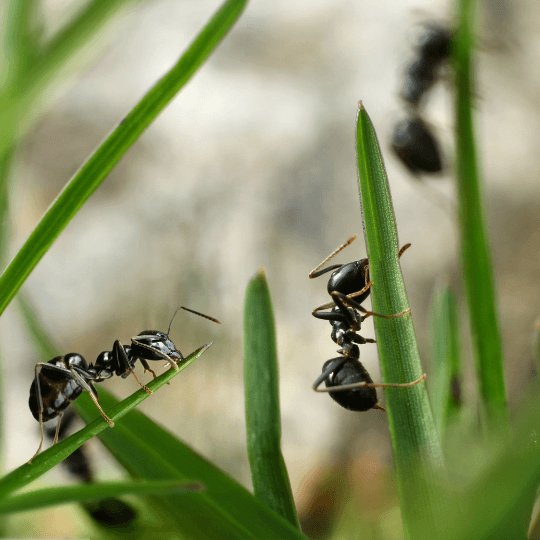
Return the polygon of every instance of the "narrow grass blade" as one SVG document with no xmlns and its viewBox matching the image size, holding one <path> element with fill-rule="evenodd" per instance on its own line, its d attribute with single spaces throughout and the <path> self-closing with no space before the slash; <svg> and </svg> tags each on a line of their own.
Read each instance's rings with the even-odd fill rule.
<svg viewBox="0 0 540 540">
<path fill-rule="evenodd" d="M 297 529 L 262 503 L 244 488 L 171 434 L 138 411 L 132 411 L 114 429 L 103 431 L 99 437 L 123 467 L 135 477 L 156 480 L 161 479 L 196 480 L 205 486 L 205 491 L 195 497 L 180 497 L 174 494 L 152 498 L 176 525 L 184 536 L 191 538 L 248 539 L 269 539 L 292 540 L 307 539 Z M 91 404 L 75 402 L 76 410 L 86 419 L 92 412 Z M 108 408 L 114 406 L 117 400 L 109 393 L 102 390 L 99 399 Z M 181 416 L 181 403 L 177 403 L 178 411 Z"/>
<path fill-rule="evenodd" d="M 538 411 L 540 407 L 540 400 L 538 396 L 522 406 L 514 420 L 512 433 L 499 433 L 499 437 L 484 440 L 482 446 L 475 448 L 475 443 L 463 438 L 463 432 L 450 448 L 455 455 L 456 470 L 450 471 L 450 478 L 454 480 L 453 495 L 445 513 L 441 518 L 441 534 L 437 536 L 437 540 L 526 540 L 536 492 L 540 481 L 540 453 L 538 447 L 538 437 L 540 426 Z"/>
<path fill-rule="evenodd" d="M 366 111 L 360 103 L 357 121 L 357 148 L 360 197 L 372 287 L 373 311 L 382 315 L 406 314 L 392 319 L 374 318 L 380 360 L 384 383 L 407 383 L 418 379 L 423 373 L 407 297 L 398 259 L 398 236 L 387 176 L 374 128 Z M 433 527 L 436 521 L 435 496 L 430 486 L 442 474 L 443 462 L 442 449 L 430 406 L 426 384 L 421 383 L 409 388 L 385 388 L 389 425 L 392 441 L 405 531 L 408 538 L 413 538 L 413 532 L 420 526 Z"/>
<path fill-rule="evenodd" d="M 186 83 L 200 66 L 204 62 L 241 14 L 247 0 L 227 0 L 212 18 L 177 63 L 143 98 L 118 126 L 67 185 L 39 223 L 19 252 L 0 278 L 0 314 L 3 312 L 22 284 L 60 233 L 84 203 L 97 188 L 129 148 Z"/>
<path fill-rule="evenodd" d="M 279 382 L 275 326 L 270 293 L 264 272 L 262 270 L 249 282 L 246 293 L 244 317 L 244 367 L 247 445 L 255 496 L 298 528 L 299 524 L 287 470 L 281 450 L 281 424 L 279 404 Z"/>
<path fill-rule="evenodd" d="M 0 121 L 0 156 L 11 146 L 17 143 L 17 137 L 21 137 L 33 121 L 37 119 L 33 106 L 38 97 L 45 95 L 50 86 L 62 72 L 67 62 L 98 32 L 102 30 L 108 20 L 125 5 L 129 3 L 129 0 L 90 0 L 81 11 L 41 48 L 39 43 L 41 27 L 30 28 L 31 21 L 27 20 L 41 8 L 35 0 L 10 0 L 14 7 L 11 12 L 17 11 L 15 24 L 10 24 L 11 33 L 17 36 L 18 60 L 16 64 L 9 64 L 9 83 L 4 85 L 0 95 L 0 107 L 2 114 Z M 12 137 L 6 136 L 6 130 Z M 20 125 L 24 121 L 24 127 Z"/>
<path fill-rule="evenodd" d="M 509 422 L 500 329 L 496 309 L 496 296 L 493 281 L 491 255 L 485 222 L 480 174 L 476 151 L 472 113 L 472 101 L 475 94 L 471 54 L 474 48 L 473 37 L 476 19 L 474 11 L 476 2 L 472 0 L 458 0 L 458 27 L 454 53 L 457 89 L 456 116 L 456 169 L 458 185 L 458 200 L 463 271 L 467 294 L 474 353 L 476 361 L 480 395 L 483 401 L 485 415 L 488 421 L 505 424 Z"/>
<path fill-rule="evenodd" d="M 433 373 L 430 377 L 429 385 L 432 405 L 438 431 L 442 435 L 447 425 L 454 421 L 461 407 L 461 393 L 462 375 L 459 354 L 459 343 L 456 307 L 454 297 L 449 287 L 436 291 L 432 310 L 432 329 Z"/>
<path fill-rule="evenodd" d="M 43 452 L 36 457 L 31 464 L 26 463 L 0 479 L 0 500 L 10 493 L 25 486 L 43 474 L 62 461 L 76 449 L 89 439 L 109 427 L 108 423 L 102 418 L 89 396 L 84 393 L 75 404 L 86 403 L 89 413 L 84 417 L 89 423 L 86 427 Z M 116 401 L 114 407 L 108 406 L 101 396 L 104 391 L 100 388 L 100 402 L 107 415 L 115 423 L 141 402 L 150 396 L 142 388 L 121 402 Z M 178 366 L 179 370 L 170 369 L 159 377 L 147 384 L 148 388 L 154 392 L 177 375 L 203 354 L 211 344 L 207 344 L 191 354 Z M 116 425 L 111 429 L 118 429 Z"/>
<path fill-rule="evenodd" d="M 37 490 L 19 495 L 4 498 L 0 507 L 0 515 L 28 511 L 51 506 L 77 502 L 84 502 L 130 494 L 134 495 L 159 494 L 170 492 L 177 492 L 185 495 L 199 492 L 203 490 L 203 485 L 194 482 L 188 483 L 180 483 L 176 481 L 144 481 L 136 482 L 131 481 L 127 482 L 104 482 L 80 486 L 64 486 Z"/>
</svg>

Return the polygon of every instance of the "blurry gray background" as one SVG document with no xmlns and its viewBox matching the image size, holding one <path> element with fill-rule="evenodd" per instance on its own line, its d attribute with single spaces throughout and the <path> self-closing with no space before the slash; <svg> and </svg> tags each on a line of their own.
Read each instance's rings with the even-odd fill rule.
<svg viewBox="0 0 540 540">
<path fill-rule="evenodd" d="M 436 279 L 450 279 L 459 294 L 464 361 L 471 376 L 464 397 L 474 407 L 475 394 L 468 329 L 461 285 L 455 220 L 422 192 L 434 189 L 453 201 L 453 119 L 450 81 L 438 85 L 430 98 L 427 115 L 443 146 L 450 172 L 421 186 L 415 182 L 388 151 L 389 132 L 404 109 L 397 96 L 399 78 L 425 21 L 452 22 L 449 6 L 443 2 L 348 1 L 322 0 L 300 2 L 251 0 L 243 16 L 210 59 L 130 151 L 64 231 L 30 277 L 23 289 L 63 353 L 77 351 L 91 361 L 118 338 L 124 343 L 145 328 L 166 330 L 175 308 L 181 304 L 221 319 L 221 327 L 186 313 L 177 314 L 170 336 L 185 355 L 211 339 L 216 343 L 202 358 L 140 408 L 250 488 L 245 444 L 243 392 L 242 313 L 246 283 L 260 267 L 266 269 L 275 307 L 279 350 L 284 453 L 299 509 L 306 512 L 320 471 L 345 460 L 370 462 L 357 468 L 357 477 L 365 477 L 369 467 L 384 469 L 392 462 L 385 416 L 378 411 L 356 414 L 343 410 L 329 398 L 310 389 L 324 361 L 336 354 L 328 323 L 314 320 L 310 310 L 327 299 L 325 278 L 309 281 L 308 272 L 352 233 L 360 236 L 337 260 L 343 262 L 365 257 L 356 181 L 355 120 L 358 99 L 362 99 L 382 142 L 402 244 L 413 243 L 401 261 L 424 363 L 429 365 L 429 302 Z M 530 371 L 530 340 L 540 303 L 539 73 L 537 68 L 540 14 L 535 2 L 483 1 L 478 56 L 477 127 L 511 402 L 517 399 Z M 81 60 L 77 78 L 66 80 L 52 106 L 26 139 L 18 161 L 12 204 L 12 251 L 14 255 L 63 186 L 95 148 L 160 76 L 171 66 L 220 4 L 219 0 L 158 0 L 136 3 L 113 23 Z M 2 351 L 8 360 L 2 402 L 7 408 L 7 471 L 27 460 L 38 446 L 38 427 L 27 406 L 28 392 L 37 358 L 13 302 L 1 322 Z M 45 11 L 52 31 L 74 4 L 66 0 L 48 0 Z M 138 389 L 134 380 L 115 378 L 105 384 L 121 398 Z M 375 380 L 379 379 L 376 346 L 362 346 L 362 359 Z M 95 441 L 91 443 L 99 470 L 113 467 Z M 373 338 L 372 322 L 366 323 L 361 334 Z"/>
</svg>

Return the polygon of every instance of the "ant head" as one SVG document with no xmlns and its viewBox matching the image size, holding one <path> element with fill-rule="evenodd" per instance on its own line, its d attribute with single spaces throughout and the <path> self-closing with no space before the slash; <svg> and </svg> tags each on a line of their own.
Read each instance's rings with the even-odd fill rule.
<svg viewBox="0 0 540 540">
<path fill-rule="evenodd" d="M 344 265 L 340 268 L 333 272 L 328 282 L 327 290 L 329 294 L 335 291 L 348 295 L 362 290 L 366 285 L 369 280 L 368 259 L 362 259 Z M 361 303 L 369 296 L 370 290 L 368 289 L 365 293 L 355 299 L 357 303 Z"/>
</svg>

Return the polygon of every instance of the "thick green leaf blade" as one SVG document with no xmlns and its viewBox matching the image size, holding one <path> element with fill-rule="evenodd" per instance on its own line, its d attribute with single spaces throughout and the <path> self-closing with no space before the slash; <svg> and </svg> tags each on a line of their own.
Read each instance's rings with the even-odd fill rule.
<svg viewBox="0 0 540 540">
<path fill-rule="evenodd" d="M 458 5 L 458 27 L 454 53 L 457 89 L 456 114 L 456 169 L 458 185 L 458 204 L 462 262 L 469 309 L 474 352 L 479 385 L 479 389 L 487 419 L 499 423 L 507 424 L 509 420 L 507 408 L 507 395 L 505 381 L 500 329 L 496 309 L 496 300 L 489 243 L 485 223 L 480 174 L 476 150 L 472 112 L 472 101 L 475 94 L 471 57 L 474 46 L 474 6 L 476 2 L 472 0 L 459 0 Z"/>
<path fill-rule="evenodd" d="M 186 83 L 211 53 L 238 18 L 248 0 L 227 0 L 212 18 L 173 68 L 160 80 L 153 87 L 126 117 L 67 185 L 37 226 L 14 259 L 0 278 L 0 314 L 3 312 L 22 284 L 67 224 L 136 140 Z"/>
<path fill-rule="evenodd" d="M 26 463 L 0 479 L 0 501 L 10 493 L 25 486 L 43 474 L 62 461 L 76 449 L 93 436 L 108 428 L 109 424 L 104 420 L 91 400 L 85 393 L 75 403 L 77 410 L 85 404 L 87 413 L 84 417 L 86 421 L 90 422 L 86 427 L 43 452 L 33 459 L 31 464 Z M 100 388 L 100 402 L 107 415 L 116 424 L 113 429 L 117 429 L 116 422 L 150 395 L 142 389 L 136 392 L 121 402 L 113 399 L 114 405 L 109 404 L 101 397 L 104 390 Z M 179 366 L 179 370 L 170 369 L 159 377 L 149 383 L 147 387 L 154 392 L 177 375 L 203 354 L 211 344 L 207 344 L 190 355 Z"/>
<path fill-rule="evenodd" d="M 433 373 L 430 378 L 429 385 L 432 404 L 438 430 L 441 436 L 447 425 L 454 421 L 461 407 L 461 393 L 462 375 L 459 354 L 459 340 L 456 307 L 454 297 L 449 287 L 436 291 L 432 311 L 432 338 L 433 360 Z"/>
<path fill-rule="evenodd" d="M 410 388 L 385 388 L 389 425 L 392 441 L 405 530 L 407 538 L 413 538 L 415 532 L 425 527 L 433 530 L 437 515 L 435 494 L 431 487 L 440 476 L 443 468 L 443 454 L 429 402 L 426 384 L 422 382 Z M 386 171 L 373 125 L 361 103 L 357 120 L 357 148 L 360 197 L 372 287 L 373 311 L 385 315 L 394 315 L 410 310 L 398 258 L 399 247 L 397 230 Z M 384 383 L 409 383 L 419 378 L 423 373 L 411 314 L 407 313 L 402 316 L 390 319 L 375 317 L 375 324 L 380 361 Z"/>
<path fill-rule="evenodd" d="M 275 326 L 270 293 L 264 272 L 262 270 L 249 282 L 246 293 L 244 316 L 244 367 L 247 445 L 255 496 L 298 528 L 299 524 L 287 470 L 281 450 L 281 422 L 279 404 L 279 382 Z"/>
<path fill-rule="evenodd" d="M 161 479 L 196 480 L 205 486 L 205 491 L 195 497 L 186 498 L 171 494 L 152 498 L 158 501 L 162 510 L 174 521 L 184 536 L 195 538 L 248 539 L 306 540 L 304 536 L 287 521 L 276 514 L 228 476 L 171 434 L 138 411 L 133 411 L 118 423 L 115 429 L 102 432 L 100 438 L 115 457 L 134 477 L 156 480 Z M 75 402 L 76 409 L 85 419 L 93 412 L 91 404 Z M 99 398 L 109 409 L 117 402 L 111 394 L 102 390 Z"/>
<path fill-rule="evenodd" d="M 136 495 L 143 495 L 156 493 L 177 492 L 185 495 L 201 492 L 204 487 L 198 483 L 180 483 L 176 481 L 142 481 L 136 482 L 131 481 L 127 482 L 102 482 L 89 485 L 77 486 L 64 486 L 37 490 L 19 495 L 11 496 L 3 499 L 0 508 L 0 514 L 8 514 L 27 511 L 69 503 L 90 501 L 131 494 Z"/>
</svg>

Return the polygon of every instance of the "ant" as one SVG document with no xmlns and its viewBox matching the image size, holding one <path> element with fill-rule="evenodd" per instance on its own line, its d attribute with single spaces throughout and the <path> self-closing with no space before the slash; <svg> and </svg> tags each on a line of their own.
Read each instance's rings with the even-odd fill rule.
<svg viewBox="0 0 540 540">
<path fill-rule="evenodd" d="M 321 305 L 312 312 L 314 317 L 329 321 L 332 326 L 331 339 L 342 348 L 338 352 L 341 356 L 328 360 L 323 366 L 322 373 L 313 384 L 314 391 L 329 392 L 331 398 L 344 408 L 354 411 L 366 411 L 370 409 L 386 410 L 380 406 L 375 387 L 406 387 L 413 386 L 425 379 L 425 375 L 410 383 L 400 384 L 374 384 L 368 372 L 360 361 L 360 350 L 357 344 L 376 343 L 376 340 L 365 338 L 359 334 L 362 322 L 369 316 L 377 316 L 383 318 L 395 318 L 410 312 L 410 308 L 395 315 L 386 316 L 369 311 L 360 305 L 369 295 L 372 283 L 369 279 L 369 263 L 368 258 L 342 265 L 334 265 L 322 270 L 321 269 L 326 263 L 356 239 L 355 235 L 333 252 L 309 274 L 309 278 L 315 278 L 329 271 L 334 270 L 328 282 L 328 290 L 333 299 L 332 303 Z M 399 258 L 411 244 L 406 244 L 399 252 Z M 324 380 L 327 389 L 317 389 Z M 319 311 L 332 307 L 328 313 Z M 361 317 L 360 312 L 366 314 Z"/>
<path fill-rule="evenodd" d="M 57 442 L 61 422 L 65 409 L 86 390 L 105 420 L 113 427 L 114 423 L 110 420 L 101 407 L 98 400 L 98 394 L 93 384 L 109 379 L 115 375 L 125 378 L 131 373 L 141 388 L 151 395 L 152 391 L 140 382 L 133 371 L 135 363 L 139 359 L 145 370 L 150 371 L 155 379 L 155 372 L 149 368 L 147 360 L 166 360 L 174 369 L 179 370 L 177 363 L 185 359 L 169 337 L 172 323 L 180 308 L 220 324 L 218 320 L 193 310 L 180 306 L 173 315 L 167 333 L 154 330 L 146 330 L 131 339 L 131 345 L 123 345 L 116 339 L 112 351 L 104 351 L 98 357 L 95 364 L 89 363 L 79 353 L 70 353 L 64 356 L 58 356 L 45 363 L 37 363 L 35 369 L 35 377 L 30 389 L 29 407 L 35 419 L 40 423 L 41 441 L 38 450 L 29 461 L 30 464 L 41 450 L 44 438 L 43 423 L 58 416 L 58 422 L 53 444 Z"/>
<path fill-rule="evenodd" d="M 436 174 L 442 171 L 443 165 L 438 143 L 430 129 L 421 117 L 420 111 L 422 102 L 432 87 L 437 81 L 442 65 L 449 60 L 453 37 L 451 29 L 439 24 L 429 24 L 416 47 L 416 58 L 407 65 L 400 93 L 401 98 L 407 103 L 407 118 L 399 122 L 394 128 L 391 145 L 392 149 L 403 164 L 413 175 L 418 176 L 422 174 Z"/>
<path fill-rule="evenodd" d="M 438 72 L 443 62 L 447 61 L 450 55 L 452 40 L 452 33 L 450 29 L 444 26 L 437 24 L 431 24 L 427 26 L 427 32 L 420 37 L 416 50 L 416 58 L 407 65 L 403 87 L 399 95 L 414 108 L 418 108 L 420 102 L 437 80 Z"/>
<path fill-rule="evenodd" d="M 437 140 L 426 123 L 418 116 L 413 116 L 404 119 L 395 126 L 391 145 L 392 149 L 402 162 L 414 176 L 424 173 L 429 174 L 435 174 L 441 172 L 443 167 L 442 164 L 441 154 Z"/>
</svg>

